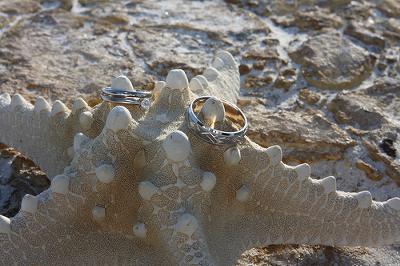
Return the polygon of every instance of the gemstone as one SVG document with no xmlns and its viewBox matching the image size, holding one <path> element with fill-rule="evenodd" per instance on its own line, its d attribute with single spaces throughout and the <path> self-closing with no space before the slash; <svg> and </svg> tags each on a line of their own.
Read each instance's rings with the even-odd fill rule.
<svg viewBox="0 0 400 266">
<path fill-rule="evenodd" d="M 149 110 L 149 109 L 151 105 L 151 101 L 148 99 L 143 99 L 140 104 L 140 108 L 143 110 L 147 110 L 145 111 Z"/>
</svg>

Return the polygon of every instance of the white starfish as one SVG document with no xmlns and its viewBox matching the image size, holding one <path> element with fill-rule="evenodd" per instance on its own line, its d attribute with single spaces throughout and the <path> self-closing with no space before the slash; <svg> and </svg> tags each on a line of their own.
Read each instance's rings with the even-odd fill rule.
<svg viewBox="0 0 400 266">
<path fill-rule="evenodd" d="M 210 145 L 188 130 L 185 114 L 187 106 L 195 96 L 191 90 L 199 94 L 208 94 L 234 101 L 239 91 L 239 73 L 233 57 L 227 52 L 217 53 L 216 68 L 208 68 L 203 76 L 195 77 L 190 83 L 182 70 L 172 70 L 164 83 L 158 83 L 156 98 L 150 110 L 145 113 L 135 106 L 117 106 L 104 102 L 92 109 L 81 99 L 76 99 L 71 112 L 62 102 L 55 102 L 52 107 L 41 97 L 33 107 L 20 96 L 3 94 L 0 98 L 0 141 L 21 150 L 53 178 L 51 187 L 37 196 L 25 195 L 20 212 L 13 218 L 0 217 L 0 261 L 2 265 L 168 265 L 233 265 L 243 249 L 259 244 L 309 244 L 363 246 L 380 246 L 400 241 L 400 199 L 394 198 L 384 202 L 373 202 L 369 192 L 351 193 L 336 191 L 336 180 L 332 177 L 316 180 L 310 178 L 310 168 L 306 163 L 293 167 L 282 164 L 282 152 L 278 145 L 264 149 L 248 139 L 236 146 Z M 156 118 L 163 114 L 166 118 L 162 124 Z"/>
</svg>

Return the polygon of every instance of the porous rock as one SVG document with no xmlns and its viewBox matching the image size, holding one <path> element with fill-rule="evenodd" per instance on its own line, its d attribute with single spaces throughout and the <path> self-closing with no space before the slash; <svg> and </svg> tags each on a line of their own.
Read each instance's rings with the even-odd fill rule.
<svg viewBox="0 0 400 266">
<path fill-rule="evenodd" d="M 359 84 L 370 75 L 374 63 L 374 59 L 364 49 L 357 46 L 345 37 L 341 36 L 340 32 L 330 31 L 310 37 L 307 41 L 298 48 L 290 53 L 292 59 L 301 65 L 302 74 L 308 83 L 318 88 L 335 89 L 345 89 L 353 87 Z"/>
</svg>

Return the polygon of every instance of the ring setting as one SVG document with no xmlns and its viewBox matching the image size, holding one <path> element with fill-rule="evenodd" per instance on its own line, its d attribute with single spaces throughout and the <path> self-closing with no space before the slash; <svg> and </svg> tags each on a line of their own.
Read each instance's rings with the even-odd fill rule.
<svg viewBox="0 0 400 266">
<path fill-rule="evenodd" d="M 115 89 L 111 87 L 105 87 L 107 88 L 103 88 L 101 94 L 101 98 L 105 101 L 125 104 L 129 104 L 138 105 L 140 109 L 146 111 L 150 108 L 151 104 L 151 102 L 150 98 L 152 97 L 151 92 L 136 90 L 131 91 L 118 89 Z"/>
<path fill-rule="evenodd" d="M 235 105 L 231 103 L 226 101 L 220 100 L 225 108 L 225 119 L 229 120 L 229 121 L 236 130 L 237 131 L 225 131 L 209 127 L 203 122 L 199 118 L 199 114 L 202 107 L 206 101 L 210 98 L 216 98 L 211 96 L 203 96 L 197 98 L 191 102 L 190 106 L 188 107 L 187 116 L 189 128 L 194 132 L 201 138 L 207 142 L 217 145 L 230 144 L 234 144 L 242 141 L 246 133 L 248 128 L 248 124 L 247 119 L 243 112 Z"/>
</svg>

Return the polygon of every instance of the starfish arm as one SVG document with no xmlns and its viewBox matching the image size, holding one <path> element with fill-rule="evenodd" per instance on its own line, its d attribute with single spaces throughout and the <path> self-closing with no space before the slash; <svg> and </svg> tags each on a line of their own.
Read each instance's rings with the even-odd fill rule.
<svg viewBox="0 0 400 266">
<path fill-rule="evenodd" d="M 355 193 L 350 193 L 336 190 L 335 177 L 328 177 L 318 180 L 310 178 L 310 168 L 306 163 L 293 167 L 280 163 L 272 165 L 253 182 L 254 193 L 258 194 L 254 199 L 261 200 L 260 211 L 279 212 L 286 215 L 292 219 L 299 217 L 298 221 L 305 221 L 295 230 L 296 237 L 289 242 L 290 236 L 282 238 L 281 243 L 296 243 L 332 245 L 341 246 L 381 246 L 395 243 L 400 240 L 400 199 L 394 198 L 385 202 L 373 202 L 370 192 L 366 191 Z"/>
<path fill-rule="evenodd" d="M 238 65 L 231 54 L 225 51 L 219 51 L 216 55 L 212 64 L 211 68 L 209 68 L 204 71 L 204 75 L 208 81 L 208 88 L 206 88 L 200 92 L 195 92 L 198 96 L 208 95 L 212 95 L 218 97 L 218 98 L 227 100 L 234 103 L 239 95 L 240 87 L 240 77 L 238 69 Z M 214 78 L 215 73 L 218 75 Z"/>
<path fill-rule="evenodd" d="M 236 62 L 231 54 L 225 51 L 219 51 L 216 55 L 213 62 L 210 67 L 206 68 L 202 75 L 199 75 L 192 78 L 189 84 L 190 90 L 194 93 L 199 96 L 212 95 L 232 102 L 236 102 L 240 89 L 240 77 L 237 63 Z"/>
<path fill-rule="evenodd" d="M 157 251 L 141 240 L 134 237 L 132 230 L 132 224 L 136 219 L 138 204 L 138 194 L 131 192 L 137 190 L 137 182 L 130 182 L 137 177 L 134 171 L 122 171 L 135 164 L 136 151 L 140 152 L 142 148 L 142 143 L 133 132 L 136 125 L 127 109 L 119 107 L 109 113 L 104 129 L 95 139 L 89 139 L 78 148 L 70 165 L 64 169 L 63 173 L 53 178 L 50 188 L 37 196 L 26 195 L 22 203 L 21 211 L 13 218 L 0 217 L 1 252 L 4 265 L 8 264 L 29 265 L 39 264 L 44 261 L 56 264 L 61 261 L 68 261 L 72 264 L 113 264 L 136 265 L 161 265 L 160 257 L 155 255 Z"/>
<path fill-rule="evenodd" d="M 161 265 L 162 261 L 157 257 L 156 250 L 145 244 L 128 238 L 124 235 L 110 232 L 106 233 L 102 232 L 101 227 L 85 214 L 85 204 L 81 197 L 71 192 L 65 194 L 55 193 L 49 190 L 37 195 L 37 209 L 28 208 L 20 211 L 17 215 L 9 220 L 9 232 L 0 231 L 0 265 L 41 265 L 44 261 L 48 265 L 59 265 L 66 262 L 70 265 L 116 265 Z M 1 224 L 0 228 L 4 229 L 4 224 Z"/>
<path fill-rule="evenodd" d="M 24 197 L 21 210 L 17 215 L 6 221 L 2 218 L 2 229 L 0 234 L 2 238 L 1 245 L 1 257 L 3 261 L 2 265 L 16 265 L 37 264 L 46 259 L 50 258 L 59 252 L 63 245 L 59 242 L 70 243 L 77 231 L 73 230 L 76 208 L 78 208 L 82 200 L 72 195 L 65 195 L 53 193 L 48 189 L 37 196 L 28 195 Z M 5 229 L 8 223 L 8 230 Z M 7 260 L 10 264 L 5 263 Z"/>
<path fill-rule="evenodd" d="M 257 244 L 310 244 L 344 246 L 382 246 L 400 242 L 400 199 L 394 198 L 384 202 L 373 201 L 370 192 L 349 193 L 336 190 L 336 182 L 334 176 L 318 180 L 310 178 L 310 167 L 306 164 L 299 165 L 294 167 L 286 165 L 281 162 L 282 156 L 281 150 L 277 145 L 266 149 L 254 144 L 246 144 L 240 148 L 242 159 L 234 171 L 230 168 L 231 176 L 227 186 L 237 189 L 234 195 L 231 191 L 225 192 L 232 195 L 229 201 L 225 200 L 224 206 L 229 209 L 231 218 L 227 221 L 218 221 L 220 228 L 237 232 L 241 232 L 237 238 L 235 253 L 243 247 L 247 247 Z M 230 235 L 228 231 L 222 235 Z M 232 239 L 229 243 L 236 243 Z"/>
<path fill-rule="evenodd" d="M 318 180 L 310 178 L 310 167 L 306 164 L 295 166 L 289 166 L 282 163 L 282 152 L 279 146 L 273 146 L 266 149 L 248 140 L 241 144 L 231 147 L 222 146 L 218 147 L 204 143 L 194 134 L 188 133 L 194 153 L 201 168 L 208 171 L 214 172 L 217 177 L 217 186 L 211 194 L 211 205 L 210 222 L 206 227 L 206 236 L 213 236 L 209 244 L 209 249 L 219 264 L 233 263 L 240 252 L 255 245 L 286 244 L 305 244 L 347 246 L 379 246 L 388 245 L 400 242 L 400 199 L 394 198 L 384 202 L 373 201 L 370 192 L 349 193 L 336 190 L 336 181 L 334 177 L 328 177 Z M 227 158 L 231 149 L 237 149 L 238 159 L 235 164 L 229 164 Z M 208 152 L 212 148 L 213 153 Z"/>
<path fill-rule="evenodd" d="M 52 108 L 43 97 L 39 97 L 34 106 L 29 103 L 21 96 L 17 94 L 11 98 L 7 93 L 0 96 L 0 141 L 8 145 L 15 147 L 28 156 L 38 165 L 51 177 L 61 172 L 70 161 L 73 154 L 73 148 L 74 136 L 79 130 L 79 115 L 90 107 L 81 99 L 75 100 L 72 112 L 61 101 L 56 101 Z"/>
</svg>

